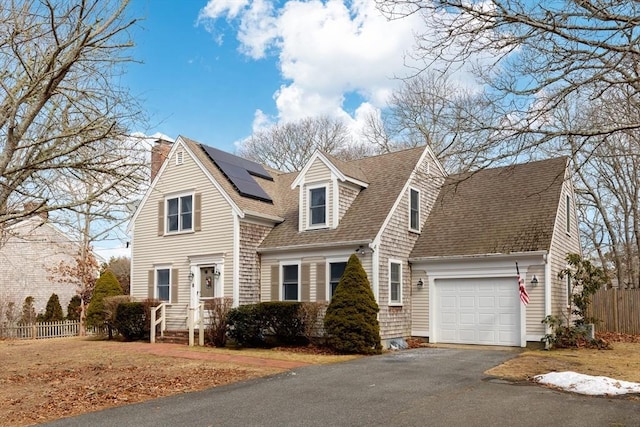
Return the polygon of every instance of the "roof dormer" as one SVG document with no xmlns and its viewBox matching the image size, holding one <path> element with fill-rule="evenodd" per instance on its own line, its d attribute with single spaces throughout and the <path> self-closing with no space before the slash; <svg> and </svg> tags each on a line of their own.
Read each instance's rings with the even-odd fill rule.
<svg viewBox="0 0 640 427">
<path fill-rule="evenodd" d="M 299 231 L 303 231 L 323 229 L 332 229 L 337 227 L 340 220 L 360 191 L 368 186 L 365 175 L 357 168 L 320 151 L 316 151 L 291 185 L 292 189 L 299 188 Z"/>
</svg>

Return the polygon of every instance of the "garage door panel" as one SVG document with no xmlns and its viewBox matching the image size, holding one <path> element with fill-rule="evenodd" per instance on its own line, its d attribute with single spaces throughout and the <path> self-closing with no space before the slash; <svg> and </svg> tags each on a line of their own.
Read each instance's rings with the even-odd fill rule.
<svg viewBox="0 0 640 427">
<path fill-rule="evenodd" d="M 491 313 L 487 314 L 481 312 L 478 316 L 478 324 L 481 325 L 493 325 L 495 321 L 496 316 L 495 315 Z"/>
<path fill-rule="evenodd" d="M 466 325 L 470 325 L 472 326 L 476 324 L 476 316 L 472 313 L 460 313 L 459 318 L 459 324 L 462 326 Z"/>
<path fill-rule="evenodd" d="M 478 307 L 482 309 L 494 309 L 496 304 L 496 300 L 495 297 L 491 296 L 479 296 L 478 299 Z"/>
<path fill-rule="evenodd" d="M 476 300 L 475 296 L 469 296 L 462 295 L 459 299 L 459 308 L 464 309 L 472 309 L 477 306 L 476 305 Z"/>
<path fill-rule="evenodd" d="M 435 279 L 435 327 L 437 331 L 437 341 L 444 342 L 470 344 L 497 345 L 520 345 L 520 306 L 516 280 L 511 278 L 484 278 L 480 279 Z"/>
</svg>

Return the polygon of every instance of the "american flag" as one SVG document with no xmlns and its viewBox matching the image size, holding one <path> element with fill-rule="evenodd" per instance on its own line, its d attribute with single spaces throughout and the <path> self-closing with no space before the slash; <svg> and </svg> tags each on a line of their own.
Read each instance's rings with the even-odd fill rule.
<svg viewBox="0 0 640 427">
<path fill-rule="evenodd" d="M 518 278 L 519 290 L 519 294 L 521 302 L 526 306 L 529 302 L 529 296 L 526 289 L 524 282 L 518 271 L 517 280 Z"/>
</svg>

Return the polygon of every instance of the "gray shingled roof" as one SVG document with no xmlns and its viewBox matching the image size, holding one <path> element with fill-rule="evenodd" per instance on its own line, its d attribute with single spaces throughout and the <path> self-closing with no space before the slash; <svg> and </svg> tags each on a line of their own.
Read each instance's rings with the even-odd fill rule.
<svg viewBox="0 0 640 427">
<path fill-rule="evenodd" d="M 449 176 L 446 180 L 411 255 L 414 258 L 523 252 L 543 250 L 549 250 L 557 211 L 561 197 L 562 186 L 565 178 L 567 159 L 563 157 L 523 164 L 482 170 L 476 172 Z"/>
<path fill-rule="evenodd" d="M 298 232 L 299 188 L 291 189 L 291 185 L 298 173 L 287 174 L 274 177 L 277 185 L 277 197 L 282 203 L 283 210 L 279 214 L 286 219 L 274 228 L 261 244 L 260 249 L 278 248 L 289 246 L 324 244 L 343 242 L 373 240 L 378 232 L 426 147 L 420 147 L 348 162 L 350 174 L 363 175 L 368 183 L 368 187 L 362 190 L 345 214 L 336 228 Z"/>
</svg>

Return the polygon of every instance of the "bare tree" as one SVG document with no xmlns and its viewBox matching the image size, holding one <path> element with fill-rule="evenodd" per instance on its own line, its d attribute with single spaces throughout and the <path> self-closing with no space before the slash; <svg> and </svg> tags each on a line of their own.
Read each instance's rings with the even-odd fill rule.
<svg viewBox="0 0 640 427">
<path fill-rule="evenodd" d="M 388 152 L 421 145 L 429 145 L 448 171 L 459 172 L 473 167 L 478 168 L 495 158 L 498 145 L 490 136 L 483 124 L 493 121 L 491 106 L 485 104 L 482 93 L 475 93 L 453 82 L 449 75 L 427 72 L 404 79 L 397 90 L 392 93 L 387 108 L 379 116 L 371 115 L 367 118 L 363 133 L 365 138 L 382 152 Z"/>
<path fill-rule="evenodd" d="M 17 1 L 11 0 L 0 5 L 0 227 L 35 213 L 79 208 L 85 203 L 128 192 L 123 186 L 136 184 L 123 166 L 124 156 L 113 156 L 114 148 L 121 146 L 130 128 L 142 118 L 136 102 L 117 80 L 123 64 L 130 61 L 126 51 L 132 45 L 127 32 L 137 20 L 127 18 L 126 9 L 129 0 L 81 0 L 73 1 L 33 0 Z M 89 192 L 69 194 L 65 179 L 80 182 L 88 177 L 98 185 Z"/>
<path fill-rule="evenodd" d="M 485 95 L 490 103 L 501 111 L 504 120 L 482 124 L 497 137 L 510 141 L 510 156 L 530 150 L 559 136 L 571 135 L 583 138 L 593 138 L 640 128 L 639 117 L 622 117 L 592 126 L 556 127 L 549 121 L 555 108 L 564 100 L 577 92 L 585 99 L 593 101 L 610 89 L 631 91 L 636 98 L 640 90 L 640 33 L 636 30 L 640 25 L 640 4 L 636 2 L 620 2 L 616 0 L 588 1 L 561 1 L 491 0 L 487 1 L 445 0 L 376 0 L 381 11 L 392 20 L 420 13 L 430 29 L 417 37 L 416 57 L 425 61 L 425 69 L 445 68 L 454 69 L 465 63 L 487 88 Z"/>
<path fill-rule="evenodd" d="M 348 128 L 342 121 L 324 116 L 319 117 L 309 117 L 296 122 L 288 122 L 275 125 L 267 129 L 256 132 L 239 147 L 237 154 L 248 159 L 269 165 L 279 170 L 288 172 L 302 169 L 313 153 L 318 149 L 328 153 L 349 158 L 356 157 L 369 151 L 365 147 L 353 142 Z"/>
</svg>

